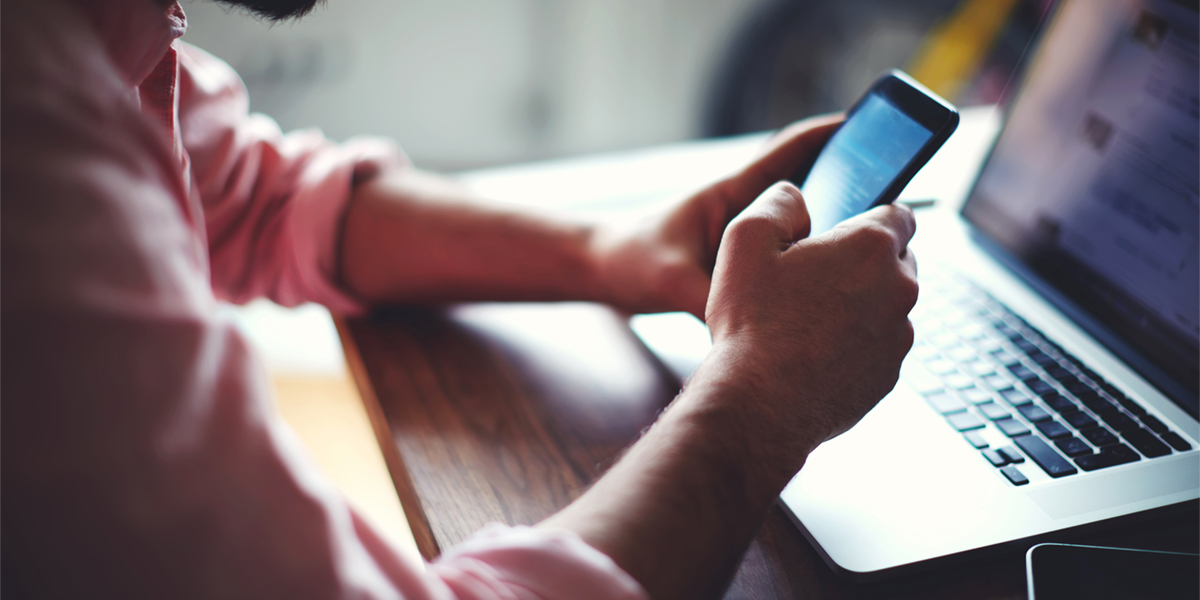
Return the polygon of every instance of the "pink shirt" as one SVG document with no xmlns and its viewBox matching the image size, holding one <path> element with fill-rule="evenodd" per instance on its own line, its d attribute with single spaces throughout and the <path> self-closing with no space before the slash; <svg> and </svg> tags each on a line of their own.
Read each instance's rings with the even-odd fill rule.
<svg viewBox="0 0 1200 600">
<path fill-rule="evenodd" d="M 217 298 L 240 302 L 263 295 L 288 306 L 312 300 L 343 312 L 360 306 L 336 281 L 339 220 L 356 181 L 405 162 L 394 146 L 376 139 L 333 145 L 314 130 L 283 135 L 271 119 L 249 113 L 245 89 L 228 65 L 177 40 L 186 27 L 181 7 L 144 0 L 6 0 L 2 25 L 2 200 L 4 467 L 3 591 L 40 597 L 157 598 L 371 597 L 380 598 L 644 598 L 642 588 L 608 558 L 569 533 L 494 526 L 450 551 L 426 569 L 406 561 L 365 523 L 318 471 L 270 406 L 268 380 L 242 336 L 214 313 Z"/>
</svg>

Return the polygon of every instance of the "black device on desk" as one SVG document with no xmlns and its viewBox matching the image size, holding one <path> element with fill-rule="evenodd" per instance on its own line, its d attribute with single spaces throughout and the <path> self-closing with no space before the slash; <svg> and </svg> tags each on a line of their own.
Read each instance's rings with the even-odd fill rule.
<svg viewBox="0 0 1200 600">
<path fill-rule="evenodd" d="M 1060 544 L 1040 544 L 1032 547 L 1026 554 L 1028 588 L 1030 600 L 1124 600 L 1134 599 L 1155 600 L 1191 600 L 1200 597 L 1200 555 L 1193 554 Z"/>
<path fill-rule="evenodd" d="M 805 198 L 812 222 L 811 236 L 827 231 L 839 222 L 875 206 L 891 203 L 915 175 L 953 133 L 959 122 L 959 115 L 954 107 L 900 71 L 893 70 L 876 80 L 863 96 L 849 109 L 845 123 L 834 134 L 811 164 L 802 166 L 791 180 L 798 183 Z"/>
</svg>

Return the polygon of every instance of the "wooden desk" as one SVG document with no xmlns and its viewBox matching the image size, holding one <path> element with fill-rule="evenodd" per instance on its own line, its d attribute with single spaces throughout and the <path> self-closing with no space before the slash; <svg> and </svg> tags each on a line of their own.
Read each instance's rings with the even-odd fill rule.
<svg viewBox="0 0 1200 600">
<path fill-rule="evenodd" d="M 679 384 L 630 333 L 623 317 L 604 307 L 586 304 L 469 305 L 445 310 L 392 310 L 341 324 L 352 368 L 388 429 L 386 456 L 420 551 L 428 560 L 490 522 L 532 524 L 565 506 L 597 478 L 672 398 Z M 1013 599 L 1025 597 L 1023 549 L 873 587 L 858 586 L 835 576 L 779 507 L 774 507 L 751 545 L 726 597 L 732 598 L 936 598 Z M 1194 513 L 1187 518 L 1132 526 L 1079 539 L 1091 543 L 1196 551 L 1199 526 Z"/>
<path fill-rule="evenodd" d="M 393 309 L 338 324 L 351 370 L 364 396 L 419 549 L 429 559 L 491 521 L 531 525 L 566 505 L 596 479 L 675 396 L 679 383 L 629 331 L 626 317 L 591 303 L 467 305 L 445 309 Z M 1023 547 L 987 558 L 868 588 L 839 579 L 777 506 L 750 547 L 726 597 L 735 598 L 951 598 L 1004 599 L 1025 597 Z M 1199 524 L 1194 513 L 1181 520 L 1158 520 L 1076 540 L 1126 546 L 1196 551 Z M 496 190 L 513 183 L 501 173 L 486 180 Z M 546 175 L 559 177 L 579 165 L 544 168 Z M 751 145 L 740 150 L 718 149 L 729 156 L 754 150 Z"/>
</svg>

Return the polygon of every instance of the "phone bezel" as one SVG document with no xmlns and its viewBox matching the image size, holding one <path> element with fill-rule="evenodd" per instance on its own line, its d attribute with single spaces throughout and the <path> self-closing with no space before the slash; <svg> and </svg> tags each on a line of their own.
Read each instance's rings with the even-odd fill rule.
<svg viewBox="0 0 1200 600">
<path fill-rule="evenodd" d="M 877 206 L 893 202 L 916 174 L 940 148 L 955 130 L 959 122 L 959 114 L 953 106 L 901 71 L 893 70 L 879 78 L 855 104 L 847 114 L 848 121 L 863 103 L 874 93 L 894 106 L 913 121 L 930 131 L 932 135 L 888 186 L 872 206 Z"/>
<path fill-rule="evenodd" d="M 881 193 L 871 207 L 888 204 L 894 201 L 903 189 L 944 143 L 956 129 L 959 122 L 959 115 L 955 107 L 901 71 L 891 70 L 875 80 L 863 95 L 846 111 L 846 121 L 850 120 L 867 99 L 873 95 L 880 97 L 918 124 L 932 133 L 930 137 Z M 798 169 L 790 180 L 801 187 L 817 159 L 818 152 Z M 830 139 L 837 135 L 836 131 Z"/>
<path fill-rule="evenodd" d="M 931 132 L 935 139 L 948 128 L 952 131 L 958 120 L 958 114 L 955 108 L 919 83 L 900 71 L 893 70 L 878 79 L 856 104 L 852 112 L 872 93 L 877 94 L 891 103 L 907 116 Z"/>
</svg>

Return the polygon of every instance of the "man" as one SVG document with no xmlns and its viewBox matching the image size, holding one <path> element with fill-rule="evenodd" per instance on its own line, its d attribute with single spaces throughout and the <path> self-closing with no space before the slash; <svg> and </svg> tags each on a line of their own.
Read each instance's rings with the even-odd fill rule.
<svg viewBox="0 0 1200 600">
<path fill-rule="evenodd" d="M 339 147 L 308 131 L 285 136 L 265 117 L 248 115 L 244 87 L 226 64 L 177 40 L 187 26 L 179 5 L 163 0 L 8 0 L 3 21 L 2 143 L 5 454 L 4 592 L 20 597 L 118 597 L 695 598 L 719 595 L 770 504 L 815 446 L 849 428 L 893 386 L 913 335 L 906 316 L 916 299 L 915 261 L 905 247 L 915 227 L 909 210 L 879 207 L 822 236 L 808 238 L 808 216 L 798 189 L 780 181 L 822 145 L 839 120 L 809 120 L 782 131 L 753 163 L 648 222 L 624 229 L 564 223 L 480 204 L 455 185 L 413 169 L 387 143 L 362 139 Z M 596 300 L 634 311 L 686 310 L 705 318 L 713 333 L 713 351 L 658 422 L 581 499 L 536 527 L 487 529 L 426 568 L 406 563 L 322 480 L 269 406 L 267 381 L 238 332 L 214 313 L 215 297 L 240 302 L 260 295 L 288 305 L 312 300 L 349 313 L 379 302 L 428 303 L 468 300 Z M 276 18 L 301 13 L 311 1 L 241 3 Z"/>
</svg>

